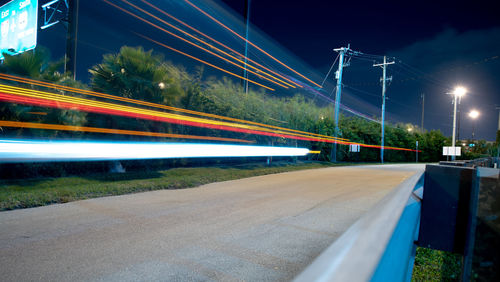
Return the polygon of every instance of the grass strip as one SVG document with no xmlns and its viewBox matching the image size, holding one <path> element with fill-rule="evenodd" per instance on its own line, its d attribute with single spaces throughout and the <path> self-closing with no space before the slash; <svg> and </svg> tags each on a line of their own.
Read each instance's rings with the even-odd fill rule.
<svg viewBox="0 0 500 282">
<path fill-rule="evenodd" d="M 416 254 L 412 276 L 412 281 L 459 281 L 461 273 L 461 256 L 457 254 L 441 251 L 418 247 L 417 246 Z"/>
<path fill-rule="evenodd" d="M 90 175 L 54 178 L 42 178 L 15 180 L 0 180 L 0 211 L 35 207 L 58 203 L 64 203 L 84 199 L 165 189 L 176 189 L 193 187 L 210 183 L 284 172 L 297 170 L 321 168 L 333 166 L 332 163 L 313 162 L 292 164 L 288 163 L 279 163 L 268 166 L 258 164 L 233 167 L 208 167 L 186 168 L 176 168 L 160 171 L 149 171 L 118 173 L 94 174 Z"/>
</svg>

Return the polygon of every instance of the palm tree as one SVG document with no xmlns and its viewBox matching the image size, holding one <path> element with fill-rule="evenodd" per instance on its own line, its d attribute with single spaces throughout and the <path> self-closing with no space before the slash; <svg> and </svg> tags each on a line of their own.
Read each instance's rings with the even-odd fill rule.
<svg viewBox="0 0 500 282">
<path fill-rule="evenodd" d="M 90 69 L 92 86 L 95 90 L 124 97 L 143 100 L 150 102 L 174 105 L 178 103 L 184 94 L 181 82 L 187 74 L 170 63 L 164 62 L 163 57 L 157 54 L 153 54 L 153 50 L 144 51 L 142 47 L 134 47 L 123 46 L 118 54 L 107 54 L 103 56 L 103 60 L 101 64 L 96 65 Z"/>
<path fill-rule="evenodd" d="M 28 51 L 18 55 L 13 56 L 5 55 L 5 59 L 2 65 L 0 65 L 0 72 L 7 73 L 28 78 L 47 81 L 58 84 L 82 88 L 86 87 L 82 84 L 72 79 L 69 73 L 63 73 L 59 72 L 64 63 L 64 58 L 54 62 L 50 61 L 50 52 L 45 47 L 38 47 L 34 50 Z M 0 112 L 2 112 L 1 119 L 15 121 L 36 121 L 40 122 L 82 126 L 86 124 L 87 113 L 63 109 L 48 109 L 39 107 L 8 103 L 0 103 Z M 38 89 L 47 90 L 46 88 L 24 83 L 20 83 L 23 87 L 27 86 L 32 89 Z M 37 136 L 41 131 L 26 130 Z M 16 134 L 26 134 L 25 130 L 19 130 Z M 61 133 L 53 130 L 51 135 L 58 135 Z M 32 112 L 41 113 L 45 113 L 45 115 L 33 115 Z M 14 84 L 16 82 L 6 81 L 4 83 Z"/>
<path fill-rule="evenodd" d="M 0 66 L 0 72 L 7 73 L 29 78 L 49 81 L 57 83 L 61 81 L 67 81 L 71 74 L 65 74 L 58 71 L 64 64 L 64 58 L 54 62 L 50 61 L 50 50 L 40 46 L 35 49 L 28 51 L 18 55 L 12 56 L 5 54 L 5 60 Z"/>
</svg>

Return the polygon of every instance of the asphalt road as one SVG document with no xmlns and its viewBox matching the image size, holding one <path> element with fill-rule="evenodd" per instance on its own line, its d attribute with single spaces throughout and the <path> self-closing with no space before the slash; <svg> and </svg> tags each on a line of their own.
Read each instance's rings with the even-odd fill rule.
<svg viewBox="0 0 500 282">
<path fill-rule="evenodd" d="M 302 270 L 357 219 L 388 192 L 423 166 L 411 165 L 375 166 L 327 168 L 277 174 L 211 184 L 189 189 L 159 191 L 87 200 L 38 208 L 0 212 L 0 281 L 202 281 L 213 280 L 236 281 L 290 280 Z"/>
</svg>

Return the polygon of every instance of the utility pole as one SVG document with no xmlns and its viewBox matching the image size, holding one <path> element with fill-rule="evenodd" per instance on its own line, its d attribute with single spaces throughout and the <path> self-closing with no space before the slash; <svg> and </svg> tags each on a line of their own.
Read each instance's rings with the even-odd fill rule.
<svg viewBox="0 0 500 282">
<path fill-rule="evenodd" d="M 334 51 L 339 52 L 339 65 L 338 70 L 336 74 L 337 83 L 336 87 L 335 106 L 334 114 L 335 126 L 334 137 L 337 138 L 339 134 L 339 125 L 338 127 L 339 119 L 339 112 L 341 95 L 342 81 L 342 75 L 344 64 L 345 54 L 351 51 L 349 43 L 347 48 L 343 47 L 334 49 Z M 334 141 L 331 159 L 333 162 L 337 162 L 337 144 L 335 139 Z"/>
<path fill-rule="evenodd" d="M 497 130 L 500 131 L 500 106 L 497 106 L 496 108 L 499 112 L 498 126 Z"/>
<path fill-rule="evenodd" d="M 498 126 L 497 131 L 497 139 L 496 141 L 498 142 L 497 147 L 497 158 L 499 158 L 500 156 L 500 140 L 498 138 L 500 130 L 500 106 L 497 106 L 496 108 L 499 112 Z"/>
<path fill-rule="evenodd" d="M 456 134 L 457 134 L 456 140 L 460 142 L 460 132 L 461 116 L 460 106 L 461 102 L 461 98 L 459 98 L 457 108 L 457 130 Z"/>
<path fill-rule="evenodd" d="M 244 56 L 245 54 L 244 62 L 243 78 L 248 79 L 247 67 L 248 49 L 249 29 L 249 23 L 251 7 L 251 0 L 245 0 L 245 20 L 246 24 L 245 49 Z M 248 94 L 248 81 L 246 80 L 242 80 L 243 84 L 245 93 Z"/>
<path fill-rule="evenodd" d="M 66 53 L 65 72 L 71 72 L 73 79 L 76 79 L 76 62 L 77 42 L 78 16 L 79 0 L 68 0 L 67 5 L 68 3 L 68 13 L 67 20 L 68 26 L 66 40 Z"/>
<path fill-rule="evenodd" d="M 381 150 L 380 155 L 381 159 L 381 163 L 384 163 L 384 143 L 385 123 L 385 112 L 386 90 L 386 82 L 392 80 L 392 76 L 389 78 L 386 77 L 386 69 L 387 65 L 393 64 L 395 63 L 394 61 L 390 62 L 387 62 L 387 58 L 388 57 L 384 56 L 384 60 L 382 64 L 375 64 L 373 65 L 374 67 L 381 66 L 383 70 L 382 85 L 382 106 L 381 133 Z"/>
<path fill-rule="evenodd" d="M 424 131 L 424 115 L 425 99 L 425 93 L 423 93 L 421 94 L 422 102 L 422 106 L 421 123 L 421 128 L 423 134 Z"/>
<path fill-rule="evenodd" d="M 418 139 L 416 142 L 416 151 L 415 149 L 416 153 L 416 163 L 418 163 L 418 147 L 419 143 L 418 145 Z"/>
</svg>

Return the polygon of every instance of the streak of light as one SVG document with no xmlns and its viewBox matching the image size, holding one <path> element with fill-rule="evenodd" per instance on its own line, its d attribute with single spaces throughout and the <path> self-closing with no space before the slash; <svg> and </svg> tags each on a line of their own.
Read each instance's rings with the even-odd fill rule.
<svg viewBox="0 0 500 282">
<path fill-rule="evenodd" d="M 322 152 L 320 151 L 309 151 L 310 154 L 319 154 Z"/>
<path fill-rule="evenodd" d="M 189 1 L 187 0 L 183 0 L 193 7 L 211 19 L 215 22 L 229 31 L 241 39 L 257 49 L 283 66 L 315 85 L 321 88 L 321 86 L 293 69 L 268 53 L 253 43 L 249 41 L 228 27 L 198 7 Z"/>
<path fill-rule="evenodd" d="M 154 40 L 148 37 L 141 34 L 135 33 L 139 36 L 156 44 L 188 57 L 195 60 L 205 64 L 222 71 L 229 74 L 245 80 L 270 90 L 275 91 L 273 88 L 268 87 L 264 85 L 238 75 L 221 68 L 188 54 L 169 46 Z M 278 83 L 270 80 L 264 77 L 261 78 L 263 78 L 283 87 L 287 88 L 289 88 Z M 220 57 L 219 55 L 213 54 L 216 56 Z M 259 76 L 261 76 L 260 75 L 253 72 L 255 74 Z M 228 62 L 232 63 L 233 62 L 228 61 Z M 239 67 L 243 68 L 244 67 L 239 66 Z M 227 60 L 225 59 L 221 57 L 222 59 Z M 208 51 L 211 53 L 213 52 Z"/>
<path fill-rule="evenodd" d="M 331 142 L 346 143 L 342 141 L 337 141 L 331 137 L 325 138 L 313 138 L 309 135 L 291 133 L 242 124 L 225 122 L 156 111 L 115 104 L 96 101 L 80 98 L 67 96 L 34 90 L 30 90 L 11 86 L 0 85 L 0 101 L 4 101 L 57 108 L 62 108 L 78 110 L 102 114 L 108 114 L 157 121 L 207 128 L 237 132 L 287 138 L 300 140 L 326 142 Z"/>
<path fill-rule="evenodd" d="M 58 161 L 91 161 L 114 160 L 158 159 L 175 158 L 190 158 L 231 157 L 253 157 L 276 156 L 303 156 L 309 153 L 308 148 L 259 146 L 214 144 L 175 143 L 155 142 L 113 142 L 91 141 L 47 141 L 25 140 L 0 140 L 0 163 L 13 162 L 35 162 Z"/>
<path fill-rule="evenodd" d="M 27 112 L 28 114 L 39 115 L 43 115 L 43 116 L 47 115 L 47 112 Z"/>
<path fill-rule="evenodd" d="M 179 108 L 158 104 L 122 97 L 102 93 L 61 85 L 25 78 L 0 73 L 0 78 L 12 81 L 27 83 L 40 86 L 69 91 L 81 94 L 103 98 L 130 103 L 146 106 L 169 110 L 179 112 L 195 115 L 243 123 L 264 127 L 304 134 L 308 134 L 314 136 L 328 138 L 334 138 L 330 136 L 312 133 L 265 124 L 217 115 L 200 112 Z M 335 139 L 340 140 L 347 141 L 347 139 L 339 138 Z"/>
<path fill-rule="evenodd" d="M 141 0 L 144 3 L 148 5 L 159 12 L 165 15 L 179 23 L 184 26 L 209 39 L 230 51 L 241 57 L 244 57 L 244 55 L 211 37 L 197 29 L 180 20 L 168 13 L 147 1 Z M 296 85 L 297 86 L 302 87 L 293 81 L 282 75 L 270 69 L 247 57 L 247 60 L 258 66 L 263 69 L 264 69 L 285 80 Z M 251 65 L 247 64 L 247 66 L 256 70 L 259 71 L 259 69 Z M 291 87 L 296 88 L 294 85 L 288 84 Z M 199 41 L 205 44 L 207 42 Z M 199 40 L 198 38 L 194 37 L 195 39 Z M 242 60 L 237 60 L 240 61 Z"/>
<path fill-rule="evenodd" d="M 119 0 L 148 15 L 153 18 L 178 31 L 191 38 L 206 45 L 243 64 L 245 64 L 245 62 L 212 45 L 181 29 L 148 12 L 145 10 L 133 4 L 126 0 Z M 203 50 L 206 52 L 215 56 L 240 68 L 245 69 L 245 67 L 239 65 L 208 50 L 207 49 L 193 43 L 165 30 L 160 28 L 163 31 L 187 43 Z M 262 76 L 264 74 L 274 79 L 273 81 L 265 77 L 262 78 L 288 89 L 288 87 L 274 81 L 277 80 L 289 86 L 293 87 L 293 86 L 280 79 L 273 76 L 259 69 L 247 64 L 247 66 L 256 70 L 262 74 L 255 73 L 254 71 L 246 70 L 258 76 Z M 148 23 L 158 28 L 159 27 L 149 22 Z M 140 19 L 144 21 L 148 22 L 147 21 L 142 18 Z M 120 9 L 125 12 L 127 10 Z"/>
<path fill-rule="evenodd" d="M 280 131 L 274 131 L 264 128 L 234 123 L 223 122 L 162 112 L 102 102 L 39 91 L 4 85 L 0 85 L 0 102 L 2 101 L 58 108 L 62 108 L 104 114 L 117 115 L 127 117 L 143 119 L 206 128 L 244 133 L 286 138 L 299 140 L 342 144 L 344 145 L 357 144 L 363 147 L 374 148 L 382 148 L 378 145 L 371 145 L 325 138 L 311 137 L 307 135 L 287 133 Z M 392 147 L 384 147 L 387 149 L 407 151 L 416 151 L 411 149 Z"/>
<path fill-rule="evenodd" d="M 341 103 L 340 106 L 343 110 L 347 111 L 353 114 L 368 120 L 378 123 L 380 123 L 380 121 L 370 117 L 364 114 L 354 110 Z M 330 103 L 334 103 L 336 102 L 332 99 L 323 94 L 319 91 L 305 84 L 303 84 L 304 89 L 309 92 L 315 95 L 318 95 L 325 100 Z M 324 88 L 319 90 L 324 91 Z"/>
<path fill-rule="evenodd" d="M 145 19 L 106 0 L 103 1 L 140 20 L 172 36 L 200 49 L 204 50 L 204 51 L 230 63 L 244 69 L 244 67 L 239 65 L 220 56 L 210 51 L 209 50 L 191 42 L 155 24 L 150 22 Z M 232 75 L 248 81 L 254 84 L 256 84 L 267 89 L 274 91 L 274 89 L 268 87 L 251 80 L 242 77 L 228 71 L 219 67 L 214 66 L 214 65 L 196 58 L 199 61 L 203 63 L 211 66 L 217 69 Z M 289 88 L 279 83 L 265 77 L 261 77 L 282 87 Z M 188 55 L 179 51 L 178 51 L 176 51 L 184 55 Z M 189 57 L 194 59 L 195 57 L 189 55 Z M 145 37 L 139 34 L 141 37 Z M 251 71 L 257 75 L 255 72 Z M 176 49 L 171 48 L 174 50 Z"/>
<path fill-rule="evenodd" d="M 100 128 L 91 127 L 73 126 L 52 124 L 34 123 L 27 122 L 5 121 L 0 120 L 0 126 L 7 127 L 21 128 L 40 129 L 52 130 L 71 131 L 79 132 L 100 133 L 138 136 L 161 137 L 165 138 L 188 139 L 204 140 L 225 141 L 231 142 L 254 143 L 253 141 L 244 140 L 242 139 L 228 138 L 205 136 L 188 135 L 163 133 L 153 132 L 137 131 L 116 129 Z"/>
</svg>

